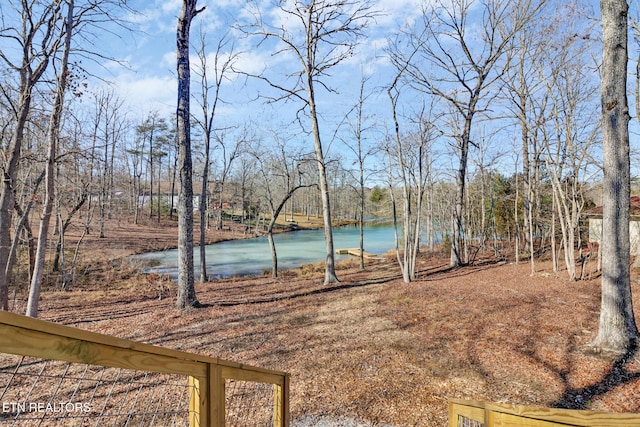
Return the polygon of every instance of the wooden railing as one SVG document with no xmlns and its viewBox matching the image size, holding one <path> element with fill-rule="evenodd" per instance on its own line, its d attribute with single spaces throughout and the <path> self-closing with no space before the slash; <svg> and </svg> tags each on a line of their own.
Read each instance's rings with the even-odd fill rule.
<svg viewBox="0 0 640 427">
<path fill-rule="evenodd" d="M 540 427 L 563 426 L 618 427 L 640 427 L 640 414 L 609 413 L 583 410 L 572 410 L 538 407 L 510 405 L 451 399 L 449 403 L 449 427 Z"/>
<path fill-rule="evenodd" d="M 184 387 L 189 389 L 184 415 L 192 427 L 220 427 L 225 425 L 227 407 L 231 399 L 229 392 L 225 394 L 225 383 L 256 383 L 266 386 L 268 405 L 266 411 L 272 413 L 270 422 L 276 427 L 287 427 L 289 422 L 289 379 L 286 373 L 243 365 L 218 359 L 117 338 L 26 317 L 0 310 L 0 353 L 7 355 L 20 355 L 45 360 L 54 360 L 107 368 L 116 368 L 138 372 L 168 374 L 188 379 Z M 0 392 L 8 387 L 11 383 L 0 384 Z M 248 393 L 236 392 L 236 397 L 242 398 Z M 24 407 L 17 403 L 10 404 L 24 411 Z M 3 401 L 3 409 L 7 409 L 9 404 Z M 20 394 L 13 394 L 23 396 L 28 392 L 23 390 Z M 242 421 L 242 425 L 252 425 L 246 421 Z"/>
</svg>

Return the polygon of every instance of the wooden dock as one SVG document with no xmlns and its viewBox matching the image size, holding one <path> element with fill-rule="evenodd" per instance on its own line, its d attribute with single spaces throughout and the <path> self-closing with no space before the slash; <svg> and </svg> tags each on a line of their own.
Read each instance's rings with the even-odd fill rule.
<svg viewBox="0 0 640 427">
<path fill-rule="evenodd" d="M 338 254 L 345 255 L 350 255 L 358 257 L 360 256 L 360 249 L 358 248 L 342 248 L 336 250 L 337 255 Z M 377 256 L 378 255 L 374 254 L 365 251 L 363 254 L 364 258 L 376 258 Z"/>
</svg>

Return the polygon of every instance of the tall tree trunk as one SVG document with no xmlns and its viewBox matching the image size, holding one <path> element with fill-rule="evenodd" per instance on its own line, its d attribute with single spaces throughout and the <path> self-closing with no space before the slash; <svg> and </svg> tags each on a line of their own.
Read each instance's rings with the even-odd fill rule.
<svg viewBox="0 0 640 427">
<path fill-rule="evenodd" d="M 169 214 L 170 219 L 173 219 L 173 215 L 175 207 L 174 202 L 175 187 L 177 171 L 177 165 L 178 159 L 177 155 L 175 156 L 174 157 L 174 162 L 171 177 L 171 187 L 170 216 Z"/>
<path fill-rule="evenodd" d="M 108 110 L 109 106 L 109 102 L 107 98 L 105 106 L 104 138 L 104 147 L 102 171 L 100 175 L 99 215 L 99 238 L 106 238 L 105 230 L 106 224 L 107 189 L 108 175 L 108 167 L 109 161 L 108 156 L 109 152 L 110 128 L 110 115 Z"/>
<path fill-rule="evenodd" d="M 9 310 L 9 278 L 6 271 L 11 271 L 9 254 L 11 246 L 11 232 L 15 197 L 14 188 L 16 181 L 24 137 L 24 130 L 31 107 L 31 96 L 34 87 L 48 67 L 51 56 L 51 52 L 57 50 L 58 40 L 52 27 L 56 24 L 57 2 L 52 3 L 45 16 L 47 23 L 43 25 L 47 30 L 45 39 L 40 43 L 45 50 L 34 68 L 34 64 L 38 58 L 33 57 L 33 41 L 36 31 L 40 31 L 40 26 L 34 27 L 32 21 L 27 25 L 29 11 L 23 9 L 23 27 L 22 40 L 23 54 L 19 70 L 20 78 L 20 83 L 18 91 L 18 99 L 15 109 L 15 123 L 9 144 L 4 152 L 8 154 L 8 161 L 4 166 L 4 174 L 0 191 L 0 305 L 3 310 Z"/>
<path fill-rule="evenodd" d="M 463 223 L 463 219 L 465 203 L 465 194 L 466 172 L 468 162 L 469 142 L 468 137 L 463 136 L 459 142 L 458 153 L 459 166 L 456 175 L 456 191 L 453 221 L 453 228 L 452 232 L 450 266 L 455 267 L 463 265 L 466 261 L 463 256 L 464 232 Z M 469 120 L 468 124 L 470 132 L 471 121 Z"/>
<path fill-rule="evenodd" d="M 88 193 L 88 189 L 85 187 L 80 198 L 69 212 L 64 220 L 58 217 L 58 221 L 61 225 L 60 226 L 52 268 L 53 271 L 61 271 L 60 262 L 64 254 L 64 240 L 66 232 L 71 223 L 74 214 L 81 210 L 81 209 L 84 204 L 90 197 Z M 87 234 L 85 226 L 83 235 Z"/>
<path fill-rule="evenodd" d="M 270 224 L 267 234 L 268 241 L 270 249 L 272 261 L 272 277 L 277 279 L 278 275 L 278 263 L 277 252 L 273 236 L 272 227 Z"/>
<path fill-rule="evenodd" d="M 325 274 L 324 285 L 339 282 L 335 272 L 335 261 L 332 222 L 330 197 L 323 149 L 321 141 L 316 109 L 314 89 L 312 75 L 307 76 L 308 81 L 309 103 L 315 154 L 319 176 L 320 192 L 321 194 L 326 251 Z"/>
<path fill-rule="evenodd" d="M 216 230 L 223 230 L 223 208 L 224 178 L 218 184 L 218 191 L 219 193 L 217 207 Z"/>
<path fill-rule="evenodd" d="M 135 205 L 134 212 L 134 224 L 138 224 L 140 209 L 140 202 L 139 197 L 141 193 L 140 188 L 141 190 L 141 176 L 135 171 L 134 182 L 134 201 Z"/>
<path fill-rule="evenodd" d="M 552 210 L 551 225 L 550 240 L 552 257 L 553 265 L 553 271 L 558 272 L 559 270 L 557 248 L 556 235 L 556 221 L 557 203 L 556 198 L 554 195 L 552 198 Z"/>
<path fill-rule="evenodd" d="M 67 0 L 68 11 L 65 26 L 65 37 L 64 46 L 59 73 L 56 92 L 47 132 L 48 148 L 47 162 L 45 176 L 45 197 L 38 238 L 34 270 L 32 275 L 26 312 L 26 316 L 37 317 L 40 292 L 44 270 L 49 226 L 55 200 L 55 188 L 54 181 L 56 169 L 57 144 L 59 136 L 64 98 L 68 78 L 68 61 L 73 29 L 74 0 Z"/>
<path fill-rule="evenodd" d="M 206 254 L 206 238 L 207 216 L 208 216 L 207 209 L 208 176 L 209 174 L 210 140 L 209 136 L 205 135 L 205 156 L 204 167 L 202 175 L 202 179 L 199 210 L 200 217 L 199 232 L 199 248 L 200 270 L 200 282 L 208 282 Z"/>
<path fill-rule="evenodd" d="M 192 167 L 190 128 L 190 81 L 189 40 L 190 26 L 193 18 L 205 8 L 196 9 L 197 0 L 184 0 L 178 20 L 177 31 L 177 68 L 178 80 L 177 123 L 178 161 L 180 184 L 178 207 L 179 212 L 178 219 L 178 292 L 176 305 L 179 310 L 200 305 L 196 297 L 194 279 L 193 228 L 193 200 Z"/>
<path fill-rule="evenodd" d="M 359 263 L 359 267 L 362 271 L 365 269 L 364 256 L 364 223 L 365 201 L 365 196 L 364 173 L 362 163 L 360 163 L 359 172 L 359 209 L 358 215 L 359 237 L 359 246 L 360 250 Z M 358 144 L 362 143 L 359 140 Z"/>
<path fill-rule="evenodd" d="M 90 161 L 88 168 L 89 175 L 88 182 L 85 184 L 91 193 L 94 181 L 94 172 L 98 146 L 98 132 L 103 111 L 102 104 L 98 104 L 92 134 L 92 144 L 89 157 Z M 85 223 L 85 229 L 87 234 L 90 234 L 90 227 L 94 209 L 93 197 L 89 197 L 86 210 L 87 212 Z M 136 215 L 136 225 L 137 223 L 137 213 Z"/>
<path fill-rule="evenodd" d="M 391 156 L 389 152 L 389 182 L 390 192 L 393 209 L 394 236 L 396 251 L 396 256 L 402 272 L 404 283 L 410 283 L 412 279 L 407 261 L 409 244 L 412 242 L 411 236 L 410 223 L 412 215 L 411 208 L 411 193 L 406 172 L 407 168 L 404 159 L 396 107 L 398 95 L 393 93 L 399 74 L 394 83 L 387 91 L 391 104 L 391 109 L 394 126 L 394 137 L 396 145 L 396 155 L 403 185 L 403 214 L 404 218 L 403 222 L 404 244 L 403 256 L 400 257 L 398 228 L 397 221 L 397 206 L 393 192 L 392 165 Z"/>
<path fill-rule="evenodd" d="M 149 138 L 149 175 L 150 179 L 149 186 L 150 197 L 149 202 L 149 219 L 152 219 L 153 215 L 153 207 L 154 203 L 153 199 L 154 189 L 154 158 L 153 143 L 155 124 L 155 116 L 151 128 Z"/>
<path fill-rule="evenodd" d="M 636 346 L 638 333 L 633 311 L 630 278 L 630 240 L 629 236 L 630 198 L 629 116 L 626 86 L 627 60 L 627 33 L 628 5 L 625 0 L 600 0 L 603 34 L 602 93 L 604 175 L 602 250 L 603 254 L 602 275 L 602 295 L 598 334 L 591 345 L 594 349 L 623 354 Z"/>
<path fill-rule="evenodd" d="M 515 263 L 517 264 L 519 263 L 520 249 L 520 235 L 518 214 L 519 194 L 518 178 L 517 167 L 517 163 L 516 161 L 515 180 L 516 180 L 515 184 L 516 194 L 515 192 L 514 213 L 515 235 Z M 494 239 L 494 245 L 497 244 L 496 239 Z M 525 237 L 525 241 L 529 238 Z M 525 231 L 527 228 L 525 225 Z M 525 236 L 528 234 L 525 232 Z M 526 199 L 526 195 L 524 198 Z"/>
<path fill-rule="evenodd" d="M 528 251 L 530 259 L 531 274 L 535 274 L 535 254 L 533 238 L 533 211 L 532 206 L 533 200 L 533 187 L 531 181 L 531 174 L 530 145 L 531 134 L 528 121 L 528 106 L 527 77 L 524 71 L 526 49 L 521 49 L 517 80 L 519 88 L 517 100 L 520 113 L 518 117 L 519 118 L 522 143 L 522 158 L 523 165 L 522 169 L 523 185 L 523 234 L 525 242 L 525 251 Z"/>
<path fill-rule="evenodd" d="M 29 217 L 32 207 L 35 202 L 37 192 L 40 185 L 45 176 L 45 172 L 44 169 L 32 185 L 32 190 L 26 207 L 22 210 L 16 203 L 16 210 L 20 218 L 16 227 L 15 230 L 9 254 L 9 259 L 5 267 L 5 273 L 7 277 L 11 277 L 13 268 L 20 239 L 20 235 L 24 229 L 26 233 L 29 247 L 29 272 L 33 271 L 31 267 L 35 264 L 35 254 L 32 258 L 32 253 L 31 249 L 33 245 L 32 240 L 32 234 L 29 222 Z"/>
<path fill-rule="evenodd" d="M 157 184 L 157 199 L 156 203 L 157 217 L 157 223 L 160 224 L 161 220 L 161 174 L 162 168 L 161 164 L 162 160 L 162 156 L 158 156 L 158 163 L 157 167 L 158 171 Z"/>
<path fill-rule="evenodd" d="M 278 275 L 278 260 L 276 247 L 275 242 L 273 236 L 273 230 L 279 215 L 285 206 L 286 203 L 291 197 L 297 188 L 295 187 L 289 191 L 274 210 L 273 208 L 271 214 L 271 219 L 267 227 L 267 233 L 268 241 L 270 249 L 272 261 L 272 277 L 277 279 Z M 286 210 L 285 212 L 285 220 L 286 218 Z"/>
<path fill-rule="evenodd" d="M 25 53 L 20 72 L 20 86 L 16 111 L 15 125 L 9 145 L 6 151 L 9 156 L 8 161 L 5 166 L 0 193 L 0 265 L 8 266 L 11 261 L 9 256 L 11 244 L 11 238 L 13 211 L 15 199 L 14 186 L 16 182 L 18 167 L 20 160 L 25 128 L 31 105 L 33 88 L 44 72 L 47 67 L 49 60 L 49 55 L 40 63 L 36 69 L 32 69 L 32 65 L 29 61 L 28 53 Z M 6 274 L 11 268 L 0 268 L 0 302 L 2 310 L 8 310 L 8 286 L 10 278 Z"/>
<path fill-rule="evenodd" d="M 116 142 L 120 140 L 121 136 L 120 127 L 116 128 L 116 124 L 114 122 L 114 127 L 112 133 L 111 151 L 109 168 L 108 175 L 109 176 L 108 183 L 108 194 L 107 217 L 111 220 L 114 208 L 113 204 L 114 200 L 115 189 L 114 176 L 114 168 L 116 148 Z M 114 109 L 113 115 L 115 121 L 116 112 Z M 114 108 L 118 108 L 115 105 Z"/>
</svg>

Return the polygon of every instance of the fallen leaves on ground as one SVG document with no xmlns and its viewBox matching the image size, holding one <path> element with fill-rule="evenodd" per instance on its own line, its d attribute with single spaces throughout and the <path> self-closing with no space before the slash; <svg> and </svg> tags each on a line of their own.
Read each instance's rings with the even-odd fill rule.
<svg viewBox="0 0 640 427">
<path fill-rule="evenodd" d="M 640 412 L 640 361 L 636 356 L 619 366 L 585 352 L 583 346 L 596 336 L 600 299 L 600 279 L 569 283 L 564 272 L 553 273 L 549 262 L 537 262 L 536 273 L 530 274 L 530 265 L 490 261 L 457 269 L 446 268 L 444 259 L 424 255 L 416 282 L 404 284 L 393 256 L 386 260 L 369 261 L 365 272 L 350 264 L 338 268 L 340 283 L 324 287 L 321 276 L 300 277 L 285 271 L 278 280 L 266 276 L 228 279 L 197 285 L 197 295 L 204 308 L 181 312 L 174 309 L 174 299 L 159 295 L 149 278 L 132 275 L 117 282 L 85 284 L 64 292 L 45 292 L 41 306 L 41 318 L 102 333 L 284 371 L 291 373 L 291 412 L 294 419 L 322 416 L 363 420 L 371 425 L 420 426 L 446 426 L 448 398 L 459 398 L 530 405 L 581 407 L 603 411 Z M 634 270 L 633 289 L 638 296 L 637 274 Z M 634 312 L 640 313 L 637 297 Z"/>
</svg>

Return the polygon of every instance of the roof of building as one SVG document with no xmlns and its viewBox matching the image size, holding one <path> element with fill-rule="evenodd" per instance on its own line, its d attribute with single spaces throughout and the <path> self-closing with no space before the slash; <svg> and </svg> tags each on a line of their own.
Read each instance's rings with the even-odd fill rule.
<svg viewBox="0 0 640 427">
<path fill-rule="evenodd" d="M 640 196 L 630 196 L 630 216 L 636 220 L 640 219 Z M 603 206 L 599 206 L 588 210 L 584 212 L 584 215 L 591 218 L 602 218 L 603 212 Z"/>
</svg>

